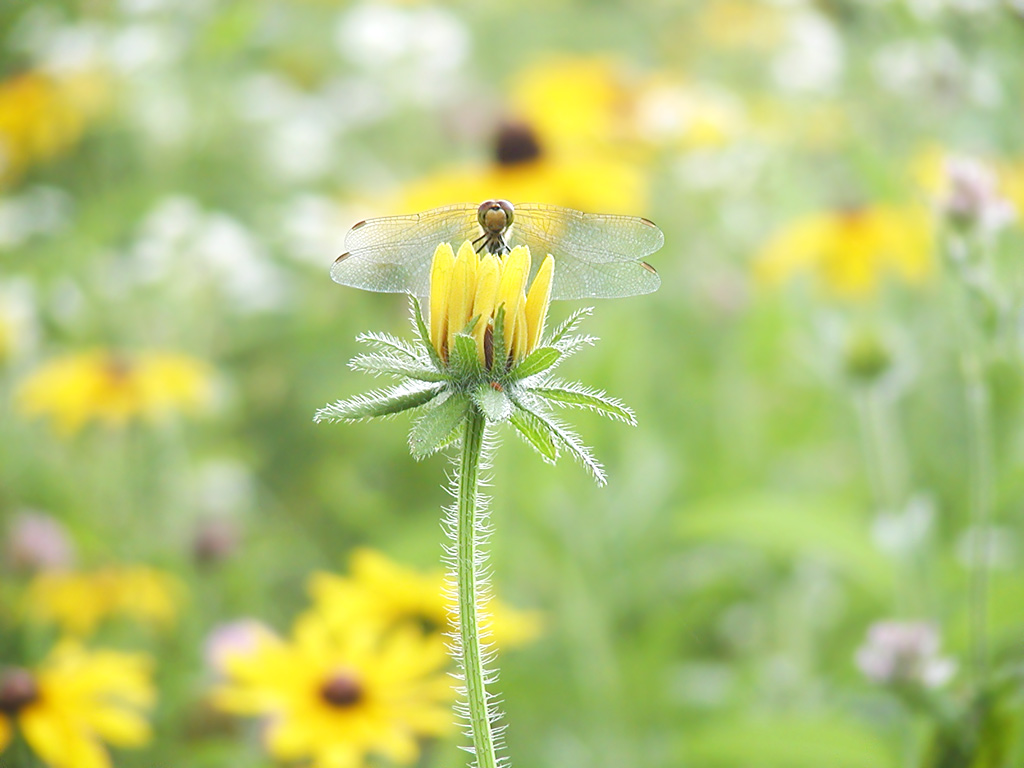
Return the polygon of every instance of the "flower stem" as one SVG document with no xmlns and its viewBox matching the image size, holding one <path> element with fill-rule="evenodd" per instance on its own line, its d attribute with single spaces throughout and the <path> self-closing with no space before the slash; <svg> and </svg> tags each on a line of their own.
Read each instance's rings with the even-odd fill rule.
<svg viewBox="0 0 1024 768">
<path fill-rule="evenodd" d="M 465 422 L 462 442 L 457 494 L 457 515 L 455 559 L 459 626 L 459 661 L 464 675 L 467 700 L 467 712 L 478 768 L 497 768 L 494 733 L 492 728 L 493 718 L 486 689 L 487 675 L 484 655 L 481 648 L 479 621 L 479 607 L 482 578 L 478 572 L 482 559 L 477 540 L 478 522 L 478 494 L 479 472 L 485 429 L 485 418 L 473 407 Z"/>
<path fill-rule="evenodd" d="M 989 412 L 989 395 L 981 364 L 976 355 L 969 354 L 964 361 L 965 392 L 967 408 L 970 494 L 969 509 L 970 529 L 972 537 L 970 559 L 970 603 L 971 607 L 970 634 L 973 672 L 976 689 L 980 691 L 986 687 L 988 675 L 988 587 L 991 534 L 989 530 L 991 506 L 992 469 L 991 426 Z"/>
</svg>

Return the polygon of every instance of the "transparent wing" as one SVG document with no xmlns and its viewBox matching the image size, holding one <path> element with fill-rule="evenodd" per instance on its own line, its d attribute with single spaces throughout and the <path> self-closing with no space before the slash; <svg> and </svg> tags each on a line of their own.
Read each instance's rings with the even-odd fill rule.
<svg viewBox="0 0 1024 768">
<path fill-rule="evenodd" d="M 536 267 L 542 256 L 551 253 L 556 260 L 551 299 L 614 298 L 651 293 L 660 286 L 660 276 L 642 260 L 664 245 L 664 235 L 653 223 L 638 217 L 584 213 L 576 210 L 541 204 L 524 204 L 515 206 L 515 216 L 508 245 L 528 244 L 535 256 Z"/>
<path fill-rule="evenodd" d="M 477 238 L 482 233 L 477 221 L 477 204 L 455 204 L 415 214 L 368 219 L 353 226 L 346 236 L 345 243 L 346 252 L 335 261 L 331 269 L 331 277 L 336 283 L 371 291 L 395 293 L 404 292 L 423 297 L 428 294 L 431 261 L 436 247 L 443 242 L 449 242 L 456 250 L 464 240 Z"/>
</svg>

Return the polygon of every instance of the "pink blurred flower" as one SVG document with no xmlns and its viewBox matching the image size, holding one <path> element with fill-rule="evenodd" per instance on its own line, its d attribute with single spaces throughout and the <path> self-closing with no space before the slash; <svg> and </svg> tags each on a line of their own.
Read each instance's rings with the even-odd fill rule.
<svg viewBox="0 0 1024 768">
<path fill-rule="evenodd" d="M 861 672 L 871 681 L 882 684 L 914 683 L 929 688 L 939 687 L 948 681 L 957 669 L 954 660 L 938 657 L 940 641 L 936 626 L 926 622 L 902 621 L 881 621 L 869 627 L 866 642 L 856 651 L 856 663 Z"/>
<path fill-rule="evenodd" d="M 73 545 L 64 526 L 54 518 L 44 513 L 26 510 L 16 515 L 9 525 L 4 549 L 5 558 L 14 570 L 34 571 L 60 569 L 70 567 L 74 561 L 74 552 Z"/>
</svg>

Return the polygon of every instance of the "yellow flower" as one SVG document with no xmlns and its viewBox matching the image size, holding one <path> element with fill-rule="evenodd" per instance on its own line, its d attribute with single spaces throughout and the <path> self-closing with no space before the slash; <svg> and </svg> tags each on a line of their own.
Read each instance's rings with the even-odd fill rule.
<svg viewBox="0 0 1024 768">
<path fill-rule="evenodd" d="M 111 759 L 102 741 L 118 747 L 140 747 L 148 742 L 151 735 L 149 725 L 140 711 L 152 707 L 156 695 L 150 680 L 151 662 L 146 656 L 112 651 L 88 651 L 74 641 L 65 640 L 55 647 L 36 671 L 13 668 L 0 671 L 0 754 L 10 743 L 16 725 L 30 747 L 50 768 L 111 768 Z"/>
<path fill-rule="evenodd" d="M 15 182 L 29 166 L 48 159 L 65 151 L 78 142 L 88 121 L 99 111 L 103 100 L 102 79 L 94 72 L 83 72 L 57 77 L 38 72 L 26 72 L 0 83 L 0 187 Z"/>
<path fill-rule="evenodd" d="M 271 755 L 286 762 L 311 758 L 314 768 L 362 768 L 368 755 L 379 755 L 399 764 L 413 763 L 419 756 L 418 738 L 446 734 L 452 726 L 448 705 L 454 695 L 445 671 L 447 657 L 443 647 L 409 628 L 379 637 L 347 628 L 333 628 L 312 614 L 297 621 L 291 640 L 285 641 L 268 632 L 254 635 L 251 647 L 234 652 L 226 651 L 222 670 L 227 680 L 213 694 L 213 705 L 229 713 L 267 717 L 266 744 Z"/>
<path fill-rule="evenodd" d="M 786 24 L 783 10 L 780 5 L 759 0 L 713 0 L 704 6 L 697 21 L 701 39 L 721 48 L 736 50 L 748 55 L 753 50 L 765 50 L 773 48 L 782 42 Z"/>
<path fill-rule="evenodd" d="M 465 241 L 460 247 L 456 257 L 450 244 L 442 243 L 435 251 L 431 271 L 429 327 L 431 343 L 445 361 L 455 342 L 455 335 L 464 331 L 471 320 L 477 318 L 472 332 L 476 339 L 478 358 L 489 369 L 497 353 L 514 362 L 519 361 L 536 347 L 542 333 L 550 297 L 554 265 L 554 258 L 549 254 L 540 266 L 527 295 L 526 289 L 531 269 L 531 256 L 528 246 L 517 246 L 501 258 L 491 253 L 477 254 L 470 242 Z M 504 307 L 504 349 L 493 350 L 495 314 L 500 307 Z"/>
<path fill-rule="evenodd" d="M 173 623 L 184 596 L 184 585 L 171 575 L 145 566 L 105 567 L 92 572 L 73 572 L 45 571 L 36 576 L 29 585 L 25 597 L 25 610 L 29 619 L 39 623 L 56 624 L 64 631 L 77 636 L 86 636 L 94 632 L 101 622 L 112 617 L 124 617 L 165 628 Z"/>
<path fill-rule="evenodd" d="M 635 164 L 606 152 L 588 151 L 565 151 L 549 144 L 543 135 L 527 122 L 506 124 L 498 130 L 493 160 L 486 164 L 472 164 L 445 169 L 410 184 L 393 204 L 396 209 L 423 210 L 459 200 L 478 202 L 485 199 L 505 199 L 517 202 L 542 201 L 575 209 L 631 213 L 646 206 L 646 180 Z"/>
<path fill-rule="evenodd" d="M 314 602 L 314 611 L 332 626 L 372 627 L 375 632 L 385 632 L 391 629 L 412 626 L 436 637 L 441 633 L 455 631 L 446 596 L 446 580 L 442 570 L 422 573 L 398 565 L 377 552 L 369 549 L 357 549 L 350 558 L 351 577 L 342 577 L 324 572 L 314 573 L 309 582 L 309 590 Z M 537 612 L 516 611 L 493 598 L 484 605 L 483 613 L 490 618 L 484 623 L 496 645 L 507 648 L 527 643 L 539 634 L 541 621 Z"/>
<path fill-rule="evenodd" d="M 29 416 L 49 415 L 61 434 L 72 434 L 91 421 L 119 427 L 134 419 L 160 420 L 178 411 L 191 412 L 206 406 L 212 398 L 212 375 L 205 363 L 186 356 L 164 353 L 146 353 L 131 357 L 105 350 L 96 350 L 58 358 L 44 365 L 23 381 L 18 392 L 18 404 L 23 413 Z"/>
<path fill-rule="evenodd" d="M 808 273 L 828 291 L 843 298 L 862 298 L 874 293 L 885 274 L 893 273 L 907 282 L 919 282 L 926 276 L 931 266 L 932 229 L 928 215 L 924 209 L 875 206 L 833 211 L 811 215 L 795 222 L 771 239 L 758 256 L 756 267 L 758 277 L 769 283 L 779 283 L 801 273 Z"/>
<path fill-rule="evenodd" d="M 604 148 L 624 138 L 624 119 L 631 107 L 630 84 L 625 82 L 620 62 L 610 57 L 592 56 L 588 57 L 553 57 L 540 60 L 518 73 L 511 88 L 511 104 L 516 114 L 527 120 L 555 152 L 577 152 L 582 148 Z"/>
</svg>

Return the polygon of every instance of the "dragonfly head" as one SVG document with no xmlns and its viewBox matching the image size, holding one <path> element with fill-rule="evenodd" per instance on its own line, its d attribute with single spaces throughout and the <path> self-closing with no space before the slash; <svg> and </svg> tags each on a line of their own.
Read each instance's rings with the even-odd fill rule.
<svg viewBox="0 0 1024 768">
<path fill-rule="evenodd" d="M 485 234 L 494 235 L 500 235 L 512 224 L 514 216 L 514 206 L 506 200 L 489 200 L 480 204 L 478 211 L 478 221 Z"/>
</svg>

